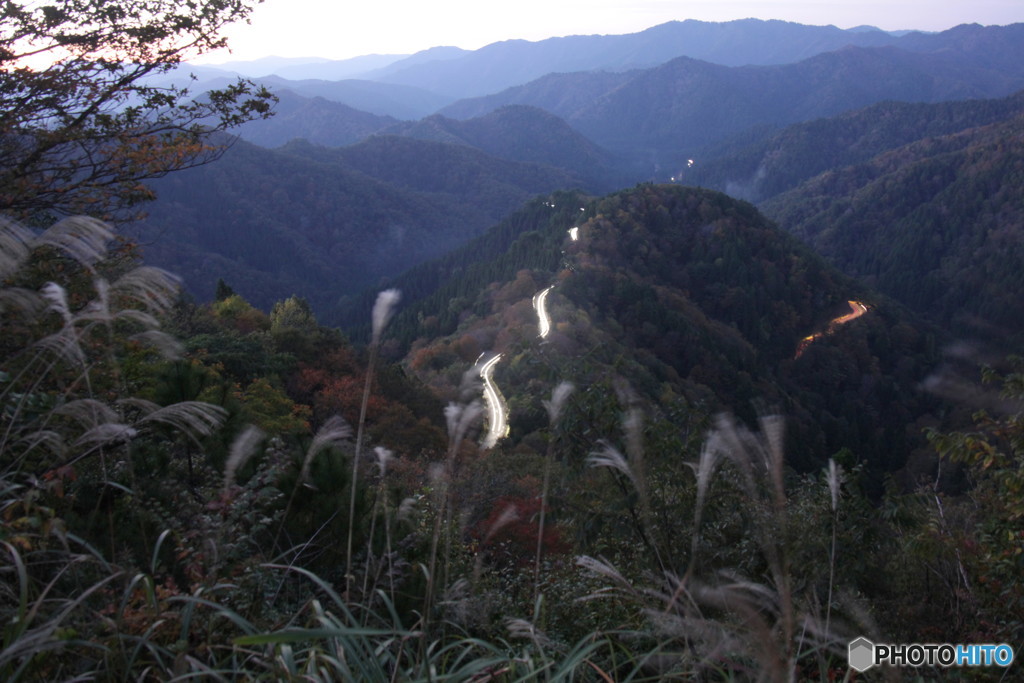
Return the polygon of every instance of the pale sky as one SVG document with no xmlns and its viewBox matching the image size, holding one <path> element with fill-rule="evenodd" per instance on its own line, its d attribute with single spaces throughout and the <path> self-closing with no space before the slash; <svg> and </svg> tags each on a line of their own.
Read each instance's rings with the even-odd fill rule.
<svg viewBox="0 0 1024 683">
<path fill-rule="evenodd" d="M 268 56 L 346 58 L 369 54 L 409 54 L 434 46 L 454 46 L 470 50 L 505 39 L 539 40 L 553 36 L 632 33 L 671 20 L 695 19 L 715 22 L 742 18 L 779 19 L 814 25 L 835 25 L 843 29 L 868 24 L 887 30 L 915 29 L 938 32 L 963 23 L 1004 25 L 1024 21 L 1024 0 L 541 0 L 341 0 L 265 0 L 252 15 L 251 24 L 234 27 L 227 33 L 233 52 L 212 53 L 194 61 L 208 63 Z"/>
</svg>

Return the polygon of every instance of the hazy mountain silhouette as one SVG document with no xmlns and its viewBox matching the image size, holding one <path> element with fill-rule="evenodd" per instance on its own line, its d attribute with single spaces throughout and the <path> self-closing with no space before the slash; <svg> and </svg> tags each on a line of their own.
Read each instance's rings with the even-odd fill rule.
<svg viewBox="0 0 1024 683">
<path fill-rule="evenodd" d="M 613 71 L 652 67 L 682 56 L 728 65 L 788 63 L 848 45 L 876 46 L 896 43 L 899 38 L 878 30 L 845 31 L 832 26 L 809 26 L 787 22 L 747 19 L 720 23 L 691 20 L 669 22 L 637 33 L 618 35 L 556 37 L 536 42 L 512 40 L 495 43 L 452 59 L 425 61 L 415 64 L 396 62 L 383 71 L 365 76 L 391 83 L 417 86 L 455 97 L 468 97 L 492 93 L 554 73 L 604 70 Z"/>
<path fill-rule="evenodd" d="M 354 144 L 373 134 L 396 124 L 397 120 L 388 116 L 380 116 L 320 97 L 302 97 L 289 90 L 276 90 L 279 100 L 272 118 L 252 121 L 245 124 L 236 131 L 240 137 L 255 144 L 269 148 L 278 147 L 298 137 L 323 145 L 337 147 Z"/>
<path fill-rule="evenodd" d="M 459 118 L 476 117 L 510 103 L 537 106 L 559 116 L 596 143 L 612 151 L 632 155 L 638 162 L 637 172 L 666 178 L 682 167 L 699 149 L 742 131 L 764 124 L 782 125 L 836 114 L 887 99 L 926 102 L 955 99 L 1005 96 L 1024 86 L 1024 23 L 1008 27 L 963 27 L 934 36 L 924 36 L 914 45 L 932 48 L 932 52 L 913 52 L 892 47 L 872 48 L 848 47 L 787 65 L 728 67 L 686 58 L 676 59 L 656 68 L 619 74 L 553 74 L 493 96 L 463 100 L 440 111 L 444 115 Z"/>
<path fill-rule="evenodd" d="M 396 124 L 384 132 L 421 139 L 472 146 L 501 159 L 543 164 L 571 171 L 587 182 L 588 189 L 610 188 L 626 181 L 613 170 L 614 161 L 611 155 L 571 128 L 561 119 L 543 110 L 533 107 L 511 105 L 491 112 L 481 117 L 463 121 L 436 115 L 415 122 Z"/>
</svg>

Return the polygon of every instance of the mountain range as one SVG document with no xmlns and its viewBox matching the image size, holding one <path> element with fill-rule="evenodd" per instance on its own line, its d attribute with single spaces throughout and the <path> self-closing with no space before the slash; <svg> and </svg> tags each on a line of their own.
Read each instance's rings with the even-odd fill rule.
<svg viewBox="0 0 1024 683">
<path fill-rule="evenodd" d="M 875 31 L 818 32 L 772 22 L 732 22 L 707 33 L 722 36 L 756 30 L 788 31 L 790 50 L 799 36 L 854 35 L 882 43 L 843 47 L 786 64 L 738 66 L 678 57 L 653 68 L 550 74 L 495 95 L 462 101 L 414 121 L 362 111 L 322 97 L 312 98 L 281 90 L 280 116 L 241 131 L 274 150 L 237 140 L 218 163 L 159 180 L 149 221 L 136 229 L 149 261 L 183 274 L 190 289 L 200 298 L 210 297 L 220 277 L 261 308 L 294 293 L 307 298 L 325 321 L 353 329 L 373 292 L 407 271 L 471 242 L 534 196 L 575 188 L 592 198 L 645 180 L 707 186 L 753 202 L 783 229 L 806 241 L 838 268 L 938 324 L 968 334 L 987 328 L 1005 340 L 1018 332 L 1015 298 L 1021 291 L 1013 269 L 1020 239 L 1019 126 L 1024 84 L 1022 25 L 999 27 L 962 26 L 942 33 L 894 36 Z M 437 60 L 420 54 L 417 68 L 460 62 L 471 55 L 441 49 Z M 460 266 L 442 267 L 444 274 L 469 272 L 475 252 L 462 252 Z M 467 292 L 431 304 L 457 312 Z M 645 31 L 645 40 L 683 28 L 675 25 Z M 403 73 L 398 59 L 385 67 L 391 75 Z M 424 291 L 450 291 L 432 280 Z"/>
</svg>

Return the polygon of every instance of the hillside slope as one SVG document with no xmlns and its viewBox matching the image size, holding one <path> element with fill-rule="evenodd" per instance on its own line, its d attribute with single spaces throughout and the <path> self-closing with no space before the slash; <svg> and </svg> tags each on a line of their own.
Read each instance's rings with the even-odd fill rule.
<svg viewBox="0 0 1024 683">
<path fill-rule="evenodd" d="M 1020 267 L 1024 254 L 1024 112 L 1000 122 L 934 138 L 926 138 L 879 155 L 867 161 L 822 174 L 764 203 L 763 210 L 788 230 L 801 237 L 848 274 L 860 278 L 943 325 L 1012 345 L 1024 331 L 1024 278 Z"/>
<path fill-rule="evenodd" d="M 699 165 L 686 171 L 686 182 L 725 191 L 734 196 L 756 202 L 766 200 L 828 170 L 865 162 L 880 154 L 922 139 L 953 134 L 967 129 L 1003 121 L 1024 111 L 1024 90 L 1006 98 L 987 100 L 969 100 L 934 103 L 913 103 L 888 101 L 832 117 L 797 124 L 751 136 L 752 140 L 735 141 L 707 148 Z"/>
<path fill-rule="evenodd" d="M 829 455 L 847 446 L 876 471 L 900 469 L 920 442 L 920 434 L 910 426 L 929 413 L 936 402 L 918 388 L 935 361 L 933 331 L 902 309 L 837 272 L 746 204 L 715 192 L 675 186 L 643 186 L 593 201 L 577 195 L 559 195 L 536 201 L 475 243 L 482 258 L 466 262 L 473 245 L 434 264 L 425 264 L 392 283 L 408 292 L 410 300 L 393 323 L 393 334 L 412 343 L 407 365 L 444 395 L 454 396 L 462 374 L 483 351 L 504 354 L 493 375 L 512 408 L 512 441 L 524 439 L 544 421 L 537 393 L 562 378 L 612 403 L 602 405 L 615 416 L 613 386 L 621 377 L 653 411 L 698 411 L 730 409 L 751 420 L 758 405 L 769 405 L 792 417 L 789 435 L 794 466 L 816 468 Z M 530 300 L 552 284 L 546 303 L 553 329 L 545 340 L 538 339 L 538 319 Z M 850 313 L 850 299 L 864 303 L 869 311 L 846 325 L 829 327 L 830 320 Z M 608 424 L 589 431 L 592 447 Z M 831 330 L 815 342 L 802 342 L 809 334 Z M 566 232 L 575 226 L 577 241 Z"/>
<path fill-rule="evenodd" d="M 606 151 L 572 129 L 561 119 L 543 110 L 533 107 L 510 105 L 473 119 L 459 120 L 436 115 L 414 122 L 397 124 L 387 129 L 386 133 L 474 147 L 498 158 L 546 165 L 567 170 L 587 181 L 588 189 L 612 189 L 626 183 L 612 168 L 616 160 Z"/>
<path fill-rule="evenodd" d="M 202 299 L 212 296 L 217 278 L 223 278 L 254 304 L 264 308 L 294 293 L 306 297 L 320 314 L 330 311 L 341 296 L 351 294 L 466 242 L 534 195 L 580 184 L 572 175 L 548 167 L 498 160 L 474 149 L 391 136 L 373 138 L 359 145 L 335 150 L 299 142 L 271 151 L 238 140 L 217 163 L 173 174 L 153 183 L 159 198 L 149 206 L 149 219 L 130 229 L 144 247 L 147 261 L 181 274 L 189 291 Z"/>
</svg>

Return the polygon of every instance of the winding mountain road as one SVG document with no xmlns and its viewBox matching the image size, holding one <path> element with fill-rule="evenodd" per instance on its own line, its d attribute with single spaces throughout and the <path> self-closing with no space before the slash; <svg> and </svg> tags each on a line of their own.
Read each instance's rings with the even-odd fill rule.
<svg viewBox="0 0 1024 683">
<path fill-rule="evenodd" d="M 549 292 L 555 285 L 552 285 L 537 293 L 533 298 L 533 306 L 537 313 L 538 317 L 539 337 L 546 338 L 549 334 L 551 325 L 549 317 L 546 310 L 546 299 Z"/>
<path fill-rule="evenodd" d="M 835 318 L 830 322 L 825 332 L 817 332 L 803 338 L 800 343 L 794 358 L 799 358 L 810 344 L 817 340 L 834 333 L 840 326 L 858 318 L 868 312 L 869 307 L 861 302 L 849 300 L 850 312 Z"/>
<path fill-rule="evenodd" d="M 493 374 L 494 366 L 501 360 L 502 354 L 498 353 L 480 366 L 479 374 L 484 384 L 484 398 L 488 412 L 488 432 L 481 444 L 484 448 L 493 448 L 500 439 L 506 437 L 509 431 L 508 420 L 509 409 L 503 397 L 493 380 Z"/>
</svg>

